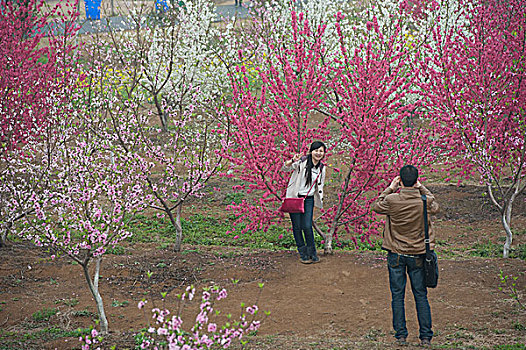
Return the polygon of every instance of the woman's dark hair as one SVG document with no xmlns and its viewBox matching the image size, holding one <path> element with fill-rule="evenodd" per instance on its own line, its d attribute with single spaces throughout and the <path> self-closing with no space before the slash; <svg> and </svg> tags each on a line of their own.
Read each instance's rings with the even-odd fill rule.
<svg viewBox="0 0 526 350">
<path fill-rule="evenodd" d="M 411 187 L 417 182 L 418 178 L 418 172 L 417 168 L 412 165 L 404 165 L 400 170 L 400 177 L 402 182 L 405 187 Z"/>
<path fill-rule="evenodd" d="M 316 141 L 311 144 L 307 158 L 306 169 L 305 175 L 306 177 L 306 183 L 307 185 L 311 185 L 312 181 L 312 173 L 311 171 L 313 167 L 320 168 L 320 172 L 321 170 L 320 166 L 321 168 L 322 164 L 321 161 L 315 166 L 313 163 L 312 159 L 312 155 L 311 153 L 315 150 L 321 148 L 319 147 L 323 147 L 325 153 L 326 151 L 326 146 L 323 142 L 319 141 Z"/>
</svg>

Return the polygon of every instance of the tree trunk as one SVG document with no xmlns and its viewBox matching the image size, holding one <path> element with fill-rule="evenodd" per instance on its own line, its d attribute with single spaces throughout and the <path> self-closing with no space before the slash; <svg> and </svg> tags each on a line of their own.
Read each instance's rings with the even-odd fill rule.
<svg viewBox="0 0 526 350">
<path fill-rule="evenodd" d="M 511 230 L 511 221 L 512 209 L 514 201 L 516 197 L 520 192 L 520 177 L 515 185 L 515 189 L 508 202 L 508 204 L 505 209 L 502 213 L 502 218 L 501 218 L 506 235 L 506 240 L 503 249 L 503 257 L 508 259 L 513 238 L 513 234 Z"/>
<path fill-rule="evenodd" d="M 87 281 L 89 288 L 96 303 L 97 310 L 99 315 L 101 333 L 106 334 L 108 333 L 108 322 L 105 314 L 103 302 L 101 295 L 100 296 L 98 285 L 100 273 L 100 268 L 102 257 L 100 256 L 95 259 L 96 264 L 94 276 L 92 282 L 89 273 L 88 269 L 89 261 L 88 259 L 85 264 L 82 264 L 84 275 Z"/>
<path fill-rule="evenodd" d="M 175 219 L 171 210 L 166 210 L 165 212 L 167 213 L 171 223 L 174 228 L 176 232 L 176 239 L 174 247 L 174 251 L 178 252 L 179 251 L 181 250 L 182 236 L 182 228 L 180 219 L 181 219 L 182 202 L 180 203 L 179 203 L 175 209 L 176 210 L 176 214 Z"/>
<path fill-rule="evenodd" d="M 500 204 L 494 196 L 492 186 L 490 182 L 486 184 L 489 196 L 493 204 L 498 208 L 501 215 L 501 221 L 503 225 L 506 235 L 506 239 L 505 243 L 503 247 L 503 257 L 508 259 L 513 238 L 513 234 L 511 230 L 511 215 L 512 211 L 513 203 L 516 197 L 524 188 L 521 191 L 520 186 L 520 178 L 518 177 L 516 181 L 511 187 L 514 187 L 514 191 L 508 200 L 504 199 L 504 203 Z M 502 197 L 506 197 L 505 193 Z"/>
<path fill-rule="evenodd" d="M 5 226 L 5 227 L 1 234 L 0 239 L 0 247 L 1 247 L 5 246 L 7 241 L 7 237 L 9 233 L 10 229 L 12 225 L 12 222 L 8 222 Z"/>
<path fill-rule="evenodd" d="M 0 248 L 6 245 L 7 235 L 7 229 L 5 230 L 3 230 L 1 235 L 0 238 Z"/>
<path fill-rule="evenodd" d="M 327 237 L 323 232 L 320 227 L 316 224 L 317 223 L 313 221 L 312 223 L 313 227 L 316 231 L 322 238 L 324 241 L 328 238 Z"/>
<path fill-rule="evenodd" d="M 168 131 L 166 115 L 163 111 L 157 94 L 155 94 L 154 97 L 154 102 L 160 119 L 163 132 L 164 131 Z"/>
<path fill-rule="evenodd" d="M 334 232 L 334 228 L 331 228 L 329 232 L 326 237 L 324 249 L 324 254 L 331 254 L 333 253 L 332 246 L 332 240 Z"/>
<path fill-rule="evenodd" d="M 174 227 L 175 227 L 176 231 L 176 240 L 174 250 L 178 252 L 179 251 L 181 250 L 182 237 L 182 233 L 181 218 L 182 202 L 176 209 L 176 219 Z"/>
<path fill-rule="evenodd" d="M 504 213 L 501 218 L 504 228 L 506 235 L 506 239 L 505 243 L 503 247 L 503 256 L 504 258 L 508 258 L 511 247 L 512 241 L 513 238 L 511 229 L 505 213 Z"/>
<path fill-rule="evenodd" d="M 325 254 L 332 254 L 332 240 L 338 226 L 339 220 L 342 214 L 343 206 L 346 195 L 346 193 L 350 180 L 351 174 L 351 170 L 349 170 L 344 183 L 343 188 L 344 193 L 340 193 L 340 200 L 337 208 L 336 213 L 332 222 L 330 230 L 326 237 L 325 246 L 324 250 Z"/>
</svg>

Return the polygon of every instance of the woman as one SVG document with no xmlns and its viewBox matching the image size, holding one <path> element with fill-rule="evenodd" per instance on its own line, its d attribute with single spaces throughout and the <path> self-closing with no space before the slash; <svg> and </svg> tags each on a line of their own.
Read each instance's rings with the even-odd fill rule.
<svg viewBox="0 0 526 350">
<path fill-rule="evenodd" d="M 286 195 L 287 198 L 298 197 L 305 197 L 304 208 L 304 213 L 290 213 L 292 224 L 293 233 L 297 246 L 301 262 L 306 264 L 320 262 L 319 256 L 317 256 L 312 225 L 313 213 L 314 206 L 322 209 L 323 197 L 323 187 L 325 179 L 325 165 L 320 161 L 324 158 L 326 151 L 326 145 L 319 141 L 315 141 L 311 145 L 307 156 L 301 157 L 298 153 L 291 159 L 285 162 L 282 171 L 293 171 L 288 184 Z"/>
</svg>

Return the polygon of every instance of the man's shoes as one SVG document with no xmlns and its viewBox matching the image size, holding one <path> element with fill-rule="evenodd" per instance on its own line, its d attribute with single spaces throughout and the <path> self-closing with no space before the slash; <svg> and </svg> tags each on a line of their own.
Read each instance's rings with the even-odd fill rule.
<svg viewBox="0 0 526 350">
<path fill-rule="evenodd" d="M 404 346 L 408 345 L 407 341 L 405 337 L 400 337 L 402 338 L 397 338 L 395 342 L 395 344 L 400 346 Z"/>
<path fill-rule="evenodd" d="M 304 259 L 300 258 L 300 262 L 304 264 L 311 264 L 312 262 L 312 260 L 308 259 Z"/>
<path fill-rule="evenodd" d="M 419 344 L 423 347 L 430 347 L 431 345 L 431 339 L 427 338 L 423 338 L 422 340 L 421 338 L 421 343 Z"/>
</svg>

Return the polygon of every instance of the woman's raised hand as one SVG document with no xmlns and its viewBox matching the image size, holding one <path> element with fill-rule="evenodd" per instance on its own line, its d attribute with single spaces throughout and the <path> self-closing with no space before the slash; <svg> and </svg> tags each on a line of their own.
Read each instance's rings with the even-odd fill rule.
<svg viewBox="0 0 526 350">
<path fill-rule="evenodd" d="M 293 163 L 298 161 L 299 159 L 300 161 L 301 155 L 299 154 L 295 154 L 292 158 L 286 161 L 285 160 L 285 165 L 287 166 L 291 166 L 292 164 Z"/>
</svg>

